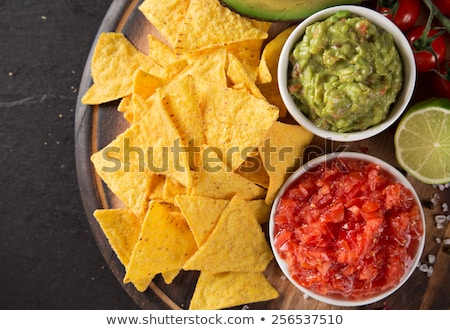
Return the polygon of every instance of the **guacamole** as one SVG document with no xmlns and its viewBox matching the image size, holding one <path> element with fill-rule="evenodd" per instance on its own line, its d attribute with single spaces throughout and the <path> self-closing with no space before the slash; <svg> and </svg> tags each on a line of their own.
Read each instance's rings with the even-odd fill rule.
<svg viewBox="0 0 450 330">
<path fill-rule="evenodd" d="M 390 107 L 402 87 L 403 79 L 403 70 L 400 56 L 391 35 L 365 18 L 354 15 L 347 11 L 340 11 L 323 21 L 312 24 L 306 29 L 302 40 L 297 43 L 291 55 L 290 62 L 291 77 L 288 83 L 289 91 L 300 110 L 320 128 L 338 132 L 348 132 L 364 130 L 381 122 L 387 117 Z"/>
</svg>

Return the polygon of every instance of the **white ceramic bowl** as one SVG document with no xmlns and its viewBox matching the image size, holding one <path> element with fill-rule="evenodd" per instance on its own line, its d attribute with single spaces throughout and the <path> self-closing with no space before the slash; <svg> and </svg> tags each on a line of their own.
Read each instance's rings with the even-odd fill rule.
<svg viewBox="0 0 450 330">
<path fill-rule="evenodd" d="M 395 168 L 389 164 L 375 157 L 365 154 L 353 152 L 337 152 L 323 155 L 315 158 L 306 163 L 290 176 L 280 190 L 273 204 L 270 216 L 269 225 L 269 233 L 270 243 L 276 260 L 281 270 L 291 283 L 305 294 L 319 301 L 329 304 L 339 306 L 361 306 L 377 302 L 387 297 L 396 291 L 407 281 L 419 264 L 421 256 L 423 252 L 425 241 L 425 232 L 426 226 L 424 212 L 419 198 L 413 187 L 407 179 Z M 275 218 L 278 206 L 287 189 L 300 177 L 307 171 L 322 163 L 338 158 L 338 157 L 345 158 L 356 159 L 371 163 L 379 164 L 387 173 L 391 174 L 394 180 L 404 185 L 407 189 L 411 191 L 419 210 L 422 220 L 423 234 L 418 242 L 415 242 L 417 247 L 413 258 L 405 267 L 405 271 L 398 284 L 388 289 L 373 295 L 358 299 L 348 299 L 336 295 L 332 296 L 319 294 L 308 289 L 302 286 L 291 277 L 287 264 L 280 256 L 275 246 L 274 230 L 275 228 Z"/>
<path fill-rule="evenodd" d="M 398 119 L 409 103 L 414 92 L 416 80 L 416 70 L 413 52 L 405 36 L 393 22 L 374 10 L 360 6 L 344 5 L 331 7 L 320 11 L 310 16 L 301 22 L 293 31 L 283 46 L 279 59 L 278 72 L 279 89 L 286 108 L 296 121 L 314 134 L 323 138 L 342 142 L 364 140 L 382 132 L 390 126 Z M 365 17 L 373 23 L 390 33 L 393 37 L 403 63 L 404 79 L 402 90 L 398 94 L 396 102 L 392 105 L 387 118 L 381 123 L 365 130 L 347 133 L 334 132 L 319 128 L 299 110 L 289 93 L 287 83 L 290 75 L 289 70 L 289 57 L 296 44 L 301 40 L 307 27 L 315 22 L 324 20 L 335 13 L 341 10 L 347 10 L 361 17 Z"/>
</svg>

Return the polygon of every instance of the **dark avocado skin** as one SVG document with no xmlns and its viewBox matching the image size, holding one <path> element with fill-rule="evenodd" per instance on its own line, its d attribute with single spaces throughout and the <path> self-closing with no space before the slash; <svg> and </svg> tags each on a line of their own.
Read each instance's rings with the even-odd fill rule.
<svg viewBox="0 0 450 330">
<path fill-rule="evenodd" d="M 321 9 L 335 5 L 344 4 L 353 4 L 362 2 L 364 0 L 311 0 L 310 4 L 306 4 L 301 1 L 292 0 L 290 7 L 282 6 L 284 5 L 276 0 L 260 1 L 273 6 L 273 10 L 261 10 L 261 8 L 257 6 L 257 1 L 247 1 L 247 6 L 245 0 L 219 0 L 222 5 L 239 14 L 245 17 L 262 21 L 282 22 L 295 22 L 305 18 Z M 322 4 L 317 5 L 317 2 L 322 2 Z"/>
</svg>

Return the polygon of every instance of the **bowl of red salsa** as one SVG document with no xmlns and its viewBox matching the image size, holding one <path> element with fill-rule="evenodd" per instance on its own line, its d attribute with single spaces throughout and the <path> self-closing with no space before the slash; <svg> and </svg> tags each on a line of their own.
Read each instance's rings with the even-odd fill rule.
<svg viewBox="0 0 450 330">
<path fill-rule="evenodd" d="M 298 288 L 310 297 L 329 304 L 341 306 L 358 306 L 370 304 L 384 299 L 402 286 L 411 275 L 419 263 L 425 240 L 425 218 L 420 201 L 412 185 L 396 168 L 378 158 L 365 154 L 350 152 L 341 152 L 322 155 L 306 163 L 288 178 L 274 202 L 270 217 L 269 228 L 270 242 L 277 262 L 285 276 Z"/>
</svg>

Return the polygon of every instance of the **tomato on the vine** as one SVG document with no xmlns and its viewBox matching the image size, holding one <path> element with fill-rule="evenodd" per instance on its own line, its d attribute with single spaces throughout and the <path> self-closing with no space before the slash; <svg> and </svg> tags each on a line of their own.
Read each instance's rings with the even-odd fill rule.
<svg viewBox="0 0 450 330">
<path fill-rule="evenodd" d="M 416 22 L 419 16 L 420 12 L 420 0 L 378 0 L 377 7 L 377 11 L 381 13 L 395 23 L 395 24 L 401 31 L 405 32 L 412 28 Z"/>
<path fill-rule="evenodd" d="M 435 95 L 436 96 L 440 97 L 449 98 L 450 100 L 450 61 L 448 61 L 445 65 L 441 65 L 439 73 L 437 72 L 433 72 L 432 81 L 432 88 Z"/>
<path fill-rule="evenodd" d="M 450 17 L 450 0 L 433 0 L 433 2 L 438 8 L 441 12 L 443 14 Z"/>
<path fill-rule="evenodd" d="M 446 55 L 446 43 L 443 35 L 436 36 L 442 31 L 435 28 L 431 28 L 427 35 L 427 38 L 421 40 L 421 37 L 426 26 L 418 26 L 409 31 L 406 35 L 409 42 L 413 49 L 416 66 L 419 73 L 423 73 L 438 68 L 438 64 L 442 63 L 445 59 Z M 420 41 L 424 41 L 422 45 L 418 44 Z M 433 40 L 432 38 L 437 38 Z"/>
</svg>

